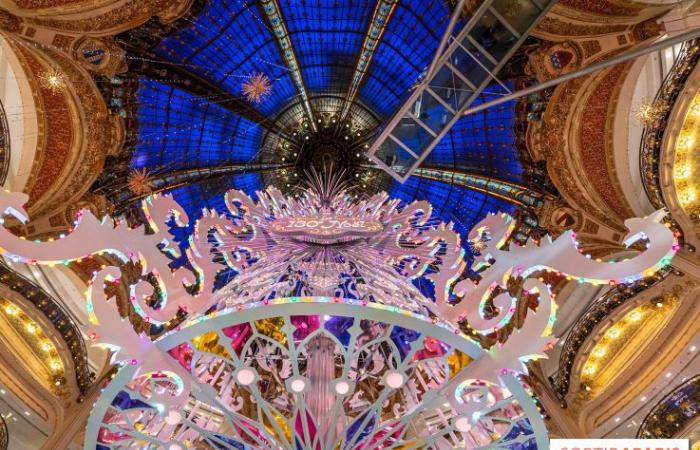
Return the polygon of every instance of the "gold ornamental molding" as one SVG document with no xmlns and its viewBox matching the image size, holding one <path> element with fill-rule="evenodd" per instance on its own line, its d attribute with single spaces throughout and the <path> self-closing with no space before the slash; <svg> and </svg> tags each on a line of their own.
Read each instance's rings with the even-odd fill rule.
<svg viewBox="0 0 700 450">
<path fill-rule="evenodd" d="M 700 146 L 700 71 L 700 41 L 696 40 L 685 45 L 676 63 L 659 90 L 654 101 L 663 112 L 655 121 L 645 128 L 640 151 L 640 168 L 646 192 L 652 204 L 656 207 L 660 205 L 667 207 L 685 234 L 685 240 L 696 247 L 700 238 L 700 185 L 697 180 L 700 173 L 700 161 L 698 150 Z"/>
<path fill-rule="evenodd" d="M 594 76 L 582 77 L 561 85 L 555 90 L 548 104 L 541 123 L 534 124 L 528 130 L 528 144 L 536 160 L 547 160 L 548 172 L 553 182 L 569 204 L 589 218 L 619 233 L 624 233 L 623 219 L 633 215 L 625 200 L 618 182 L 615 177 L 612 144 L 612 113 L 629 66 L 623 65 Z"/>
<path fill-rule="evenodd" d="M 0 0 L 0 7 L 25 22 L 29 26 L 46 28 L 71 34 L 98 36 L 110 36 L 134 28 L 147 22 L 151 17 L 156 16 L 163 22 L 168 23 L 177 19 L 188 11 L 194 0 L 100 0 L 96 1 L 82 0 Z"/>
<path fill-rule="evenodd" d="M 545 40 L 560 41 L 570 39 L 582 39 L 616 35 L 625 35 L 631 32 L 636 40 L 644 40 L 649 34 L 653 34 L 656 27 L 653 23 L 656 18 L 667 13 L 672 9 L 669 5 L 656 5 L 630 1 L 608 0 L 593 1 L 583 0 L 560 0 L 535 30 L 534 35 Z"/>
</svg>

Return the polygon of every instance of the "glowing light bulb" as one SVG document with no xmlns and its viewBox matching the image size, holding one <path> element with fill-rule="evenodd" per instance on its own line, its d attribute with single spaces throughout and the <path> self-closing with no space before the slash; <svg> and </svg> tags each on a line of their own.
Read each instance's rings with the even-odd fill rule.
<svg viewBox="0 0 700 450">
<path fill-rule="evenodd" d="M 462 432 L 466 432 L 470 430 L 471 428 L 471 424 L 469 418 L 463 416 L 458 418 L 457 418 L 454 423 L 455 428 L 459 431 Z"/>
<path fill-rule="evenodd" d="M 248 386 L 248 385 L 252 384 L 255 379 L 255 373 L 250 369 L 245 368 L 238 371 L 236 375 L 236 379 L 238 383 L 244 386 Z"/>
<path fill-rule="evenodd" d="M 395 371 L 391 371 L 387 373 L 384 379 L 386 385 L 393 389 L 397 389 L 401 387 L 404 383 L 405 379 L 404 375 L 399 372 Z"/>
<path fill-rule="evenodd" d="M 165 419 L 165 422 L 170 425 L 175 425 L 179 423 L 182 419 L 182 415 L 181 413 L 177 411 L 172 410 L 168 412 L 168 414 Z"/>
<path fill-rule="evenodd" d="M 297 393 L 301 393 L 305 389 L 306 385 L 305 381 L 303 379 L 297 378 L 290 383 L 290 387 L 293 392 Z"/>
<path fill-rule="evenodd" d="M 55 359 L 50 361 L 49 366 L 53 371 L 58 371 L 62 369 L 62 364 L 59 360 L 55 360 Z"/>
</svg>

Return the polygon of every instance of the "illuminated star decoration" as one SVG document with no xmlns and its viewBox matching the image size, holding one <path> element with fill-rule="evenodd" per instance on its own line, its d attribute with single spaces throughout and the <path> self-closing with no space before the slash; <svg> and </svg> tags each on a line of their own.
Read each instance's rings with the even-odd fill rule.
<svg viewBox="0 0 700 450">
<path fill-rule="evenodd" d="M 129 175 L 127 183 L 128 187 L 134 194 L 139 195 L 146 195 L 151 193 L 153 188 L 152 178 L 146 169 L 134 169 Z"/>
<path fill-rule="evenodd" d="M 658 119 L 660 119 L 664 112 L 663 107 L 656 102 L 656 101 L 645 98 L 644 97 L 634 112 L 634 116 L 638 123 L 646 127 L 653 125 Z"/>
<path fill-rule="evenodd" d="M 272 88 L 272 84 L 269 78 L 265 74 L 259 73 L 254 73 L 256 74 L 249 75 L 246 80 L 242 85 L 242 90 L 244 95 L 248 101 L 255 104 L 259 104 L 270 95 Z"/>
<path fill-rule="evenodd" d="M 41 85 L 45 88 L 50 90 L 55 93 L 62 89 L 65 85 L 65 79 L 63 74 L 57 70 L 52 68 L 43 72 L 39 77 Z"/>
</svg>

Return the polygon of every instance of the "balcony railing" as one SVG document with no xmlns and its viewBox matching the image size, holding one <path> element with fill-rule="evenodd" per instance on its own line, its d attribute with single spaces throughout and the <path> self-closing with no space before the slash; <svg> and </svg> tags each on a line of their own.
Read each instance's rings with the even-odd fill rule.
<svg viewBox="0 0 700 450">
<path fill-rule="evenodd" d="M 0 414 L 0 450 L 6 450 L 8 449 L 9 441 L 9 434 L 6 423 L 3 417 Z"/>
<path fill-rule="evenodd" d="M 698 404 L 700 397 L 700 375 L 697 375 L 679 386 L 657 403 L 648 413 L 638 431 L 637 438 L 646 439 L 665 439 L 677 437 L 687 426 L 700 416 L 700 408 Z"/>
</svg>

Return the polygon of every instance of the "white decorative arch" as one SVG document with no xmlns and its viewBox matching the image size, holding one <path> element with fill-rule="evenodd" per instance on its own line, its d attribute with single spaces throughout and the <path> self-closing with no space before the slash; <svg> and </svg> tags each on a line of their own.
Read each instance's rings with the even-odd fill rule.
<svg viewBox="0 0 700 450">
<path fill-rule="evenodd" d="M 38 138 L 38 119 L 36 106 L 28 77 L 8 39 L 4 34 L 0 33 L 0 101 L 5 109 L 10 135 L 11 154 L 9 172 L 3 187 L 8 190 L 22 191 L 27 184 L 36 154 Z"/>
</svg>

